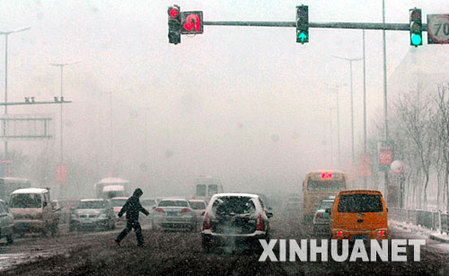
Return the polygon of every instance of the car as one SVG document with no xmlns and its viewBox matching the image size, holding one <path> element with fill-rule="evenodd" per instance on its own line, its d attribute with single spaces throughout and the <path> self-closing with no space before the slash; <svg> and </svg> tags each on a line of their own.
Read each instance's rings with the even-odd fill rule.
<svg viewBox="0 0 449 276">
<path fill-rule="evenodd" d="M 100 228 L 106 230 L 114 229 L 115 225 L 114 214 L 111 206 L 107 200 L 101 199 L 82 199 L 78 207 L 76 208 L 74 213 L 72 214 L 70 226 L 72 230 L 76 229 L 79 230 L 96 229 Z"/>
<path fill-rule="evenodd" d="M 157 205 L 157 200 L 153 198 L 143 198 L 145 199 L 140 199 L 140 202 L 143 208 L 145 208 L 149 213 L 149 215 L 147 216 L 139 216 L 139 219 L 142 224 L 150 224 L 151 226 L 151 220 L 152 214 Z"/>
<path fill-rule="evenodd" d="M 347 239 L 352 242 L 358 239 L 366 240 L 375 239 L 379 240 L 388 239 L 388 230 L 387 209 L 381 192 L 374 190 L 346 190 L 339 192 L 331 209 L 327 209 L 331 216 L 330 229 L 332 239 Z"/>
<path fill-rule="evenodd" d="M 187 229 L 191 231 L 195 231 L 197 224 L 197 218 L 195 213 L 189 203 L 186 199 L 162 199 L 154 210 L 152 217 L 152 224 L 153 228 L 158 229 L 166 230 L 173 229 Z"/>
<path fill-rule="evenodd" d="M 13 243 L 14 222 L 14 218 L 7 205 L 4 201 L 0 199 L 0 238 L 6 238 L 7 244 L 9 244 Z"/>
<path fill-rule="evenodd" d="M 315 213 L 313 217 L 313 231 L 315 235 L 322 234 L 329 234 L 329 220 L 330 222 L 329 213 L 325 210 L 333 207 L 334 201 L 333 199 L 328 199 L 326 200 L 322 200 L 320 203 L 318 208 Z"/>
<path fill-rule="evenodd" d="M 229 245 L 239 247 L 245 247 L 253 251 L 260 251 L 260 246 L 259 239 L 269 239 L 269 220 L 272 216 L 272 213 L 267 211 L 263 206 L 263 202 L 257 194 L 235 193 L 222 193 L 220 194 L 215 194 L 211 199 L 206 209 L 201 234 L 203 251 L 208 252 L 216 248 Z"/>
<path fill-rule="evenodd" d="M 196 214 L 198 221 L 202 221 L 206 208 L 207 205 L 205 201 L 203 200 L 191 199 L 193 200 L 189 200 L 189 203 L 192 208 L 192 209 Z"/>
<path fill-rule="evenodd" d="M 9 203 L 10 210 L 14 217 L 14 232 L 22 236 L 26 233 L 35 232 L 39 232 L 46 236 L 49 231 L 53 235 L 57 234 L 60 216 L 60 210 L 56 209 L 54 205 L 51 204 L 49 189 L 39 188 L 26 188 L 22 189 L 18 189 L 11 193 Z"/>
<path fill-rule="evenodd" d="M 126 223 L 126 217 L 123 215 L 122 217 L 118 217 L 118 214 L 128 199 L 127 197 L 112 197 L 109 202 L 113 209 L 114 215 L 114 217 L 116 225 L 125 225 Z"/>
</svg>

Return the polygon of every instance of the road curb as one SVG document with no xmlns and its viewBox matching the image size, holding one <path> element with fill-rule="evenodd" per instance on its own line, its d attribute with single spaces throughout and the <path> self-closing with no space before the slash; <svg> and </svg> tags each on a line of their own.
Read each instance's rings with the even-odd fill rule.
<svg viewBox="0 0 449 276">
<path fill-rule="evenodd" d="M 449 243 L 449 235 L 447 238 L 443 238 L 435 235 L 433 234 L 432 233 L 429 237 L 430 239 L 438 241 L 445 243 Z"/>
</svg>

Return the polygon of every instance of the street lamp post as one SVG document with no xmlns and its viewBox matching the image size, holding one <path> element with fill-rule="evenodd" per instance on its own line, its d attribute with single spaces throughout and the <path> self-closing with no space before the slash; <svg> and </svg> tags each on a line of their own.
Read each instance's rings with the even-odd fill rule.
<svg viewBox="0 0 449 276">
<path fill-rule="evenodd" d="M 22 32 L 30 29 L 32 27 L 25 27 L 27 28 L 23 28 L 11 31 L 0 31 L 0 35 L 4 35 L 5 37 L 5 89 L 4 91 L 5 97 L 4 99 L 5 105 L 4 113 L 6 117 L 7 111 L 7 104 L 8 100 L 7 96 L 8 90 L 7 81 L 8 75 L 7 71 L 8 65 L 8 35 L 15 33 Z M 8 143 L 6 139 L 4 142 L 4 154 L 5 160 L 8 156 Z M 6 123 L 4 123 L 3 126 L 3 135 L 6 136 Z"/>
<path fill-rule="evenodd" d="M 351 138 L 352 158 L 352 162 L 354 165 L 355 161 L 354 142 L 354 126 L 353 97 L 353 75 L 352 64 L 354 61 L 358 61 L 363 59 L 361 58 L 346 58 L 337 56 L 333 56 L 333 57 L 344 60 L 349 61 L 350 67 L 350 81 L 351 101 Z"/>
<path fill-rule="evenodd" d="M 63 164 L 64 159 L 63 158 L 63 104 L 61 104 L 60 107 L 60 164 Z M 55 66 L 60 67 L 60 91 L 61 103 L 63 99 L 63 70 L 64 66 L 71 65 L 79 63 L 80 62 L 74 62 L 70 63 L 50 63 L 51 66 Z"/>
</svg>

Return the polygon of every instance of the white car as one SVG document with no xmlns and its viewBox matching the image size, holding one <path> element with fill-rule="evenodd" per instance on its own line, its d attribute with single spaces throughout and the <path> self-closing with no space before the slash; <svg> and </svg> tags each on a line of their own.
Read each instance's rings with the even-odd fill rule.
<svg viewBox="0 0 449 276">
<path fill-rule="evenodd" d="M 259 196 L 255 194 L 233 193 L 224 193 L 220 194 L 215 194 L 211 199 L 205 213 L 201 235 L 202 235 L 202 243 L 204 251 L 207 252 L 216 247 L 229 245 L 234 246 L 245 246 L 251 250 L 260 250 L 260 246 L 259 239 L 269 239 L 269 220 L 272 216 L 272 213 L 265 209 L 263 202 Z"/>
<path fill-rule="evenodd" d="M 126 224 L 126 218 L 124 214 L 122 217 L 118 217 L 118 214 L 128 199 L 127 197 L 113 197 L 115 198 L 111 198 L 109 202 L 112 207 L 114 214 L 115 223 L 118 225 L 122 225 Z"/>
<path fill-rule="evenodd" d="M 200 222 L 203 218 L 206 208 L 207 205 L 205 201 L 203 200 L 189 200 L 189 202 L 193 211 L 196 213 L 197 217 L 197 218 Z"/>
<path fill-rule="evenodd" d="M 197 224 L 197 218 L 195 213 L 192 209 L 189 203 L 186 199 L 164 199 L 159 202 L 158 206 L 154 210 L 152 216 L 152 226 L 157 229 L 188 229 L 192 231 L 195 231 Z"/>
</svg>

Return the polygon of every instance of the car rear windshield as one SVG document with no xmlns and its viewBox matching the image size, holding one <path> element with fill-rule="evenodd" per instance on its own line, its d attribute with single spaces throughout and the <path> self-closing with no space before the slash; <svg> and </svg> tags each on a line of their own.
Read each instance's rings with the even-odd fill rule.
<svg viewBox="0 0 449 276">
<path fill-rule="evenodd" d="M 156 201 L 154 200 L 148 199 L 143 200 L 141 201 L 141 205 L 146 206 L 152 206 L 156 205 Z"/>
<path fill-rule="evenodd" d="M 334 203 L 333 201 L 322 201 L 320 204 L 318 209 L 322 209 L 324 210 L 330 208 L 332 208 Z"/>
<path fill-rule="evenodd" d="M 380 195 L 370 194 L 348 194 L 346 195 L 341 195 L 339 201 L 337 211 L 345 213 L 355 213 L 376 212 L 383 212 L 383 207 Z"/>
<path fill-rule="evenodd" d="M 106 205 L 104 201 L 86 201 L 84 202 L 80 202 L 79 207 L 78 205 L 77 209 L 102 209 L 106 207 Z"/>
<path fill-rule="evenodd" d="M 126 203 L 127 199 L 113 199 L 109 202 L 111 202 L 111 206 L 116 207 L 120 207 L 124 205 Z"/>
<path fill-rule="evenodd" d="M 12 208 L 40 208 L 41 206 L 41 195 L 39 194 L 12 194 L 11 197 L 9 205 Z"/>
<path fill-rule="evenodd" d="M 203 202 L 190 202 L 190 207 L 191 205 L 192 209 L 198 210 L 199 209 L 205 209 L 206 207 L 205 203 Z"/>
<path fill-rule="evenodd" d="M 255 207 L 254 203 L 250 197 L 243 197 L 245 196 L 239 197 L 234 196 L 230 197 L 223 197 L 217 198 L 214 202 L 212 207 L 216 215 L 220 216 L 222 215 L 245 214 L 249 213 L 250 214 L 255 212 Z"/>
<path fill-rule="evenodd" d="M 188 203 L 187 201 L 177 200 L 163 200 L 165 201 L 161 201 L 158 206 L 161 207 L 188 207 Z"/>
</svg>

